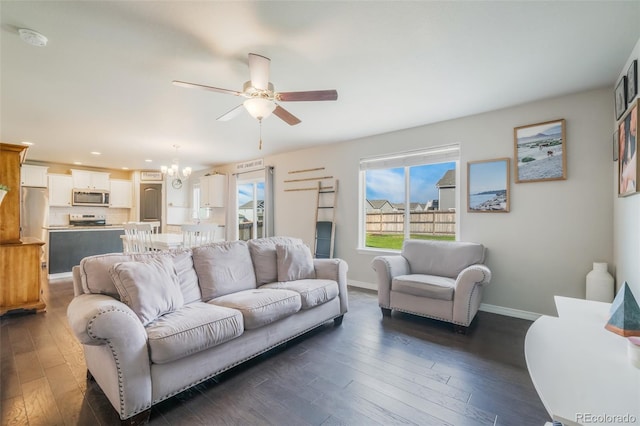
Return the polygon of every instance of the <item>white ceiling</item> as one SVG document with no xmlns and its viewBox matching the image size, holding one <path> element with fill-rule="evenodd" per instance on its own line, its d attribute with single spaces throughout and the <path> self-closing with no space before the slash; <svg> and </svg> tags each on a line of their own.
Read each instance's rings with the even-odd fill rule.
<svg viewBox="0 0 640 426">
<path fill-rule="evenodd" d="M 1 141 L 11 143 L 34 142 L 27 159 L 115 168 L 154 169 L 176 157 L 172 145 L 178 144 L 181 164 L 200 169 L 219 164 L 258 158 L 274 153 L 379 134 L 598 87 L 613 87 L 620 71 L 640 35 L 640 1 L 502 2 L 353 1 L 343 2 L 83 1 L 0 1 Z M 245 113 L 228 122 L 214 120 L 243 101 L 239 97 L 172 86 L 173 79 L 238 90 L 248 78 L 247 54 L 251 51 L 271 58 L 271 80 L 278 91 L 337 89 L 339 96 L 336 102 L 289 102 L 281 105 L 303 121 L 293 128 L 272 115 L 262 125 L 263 151 L 258 151 L 259 123 Z M 22 42 L 16 29 L 31 28 L 49 37 L 48 47 L 40 48 Z M 101 151 L 99 158 L 89 151 Z"/>
</svg>

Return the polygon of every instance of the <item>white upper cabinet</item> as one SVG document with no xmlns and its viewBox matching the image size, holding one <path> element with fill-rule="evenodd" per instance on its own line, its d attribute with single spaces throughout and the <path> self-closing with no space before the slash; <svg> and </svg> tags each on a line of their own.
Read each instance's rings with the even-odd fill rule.
<svg viewBox="0 0 640 426">
<path fill-rule="evenodd" d="M 226 190 L 226 175 L 219 174 L 217 175 L 205 176 L 200 179 L 200 207 L 202 208 L 225 207 Z"/>
<path fill-rule="evenodd" d="M 23 164 L 21 167 L 21 186 L 36 187 L 47 187 L 47 175 L 48 167 L 32 165 Z"/>
<path fill-rule="evenodd" d="M 60 174 L 48 174 L 49 200 L 49 205 L 56 207 L 70 207 L 72 204 L 72 197 L 73 181 L 72 176 Z"/>
<path fill-rule="evenodd" d="M 133 206 L 132 198 L 133 190 L 132 182 L 127 180 L 119 180 L 111 179 L 110 182 L 110 208 L 132 208 Z"/>
<path fill-rule="evenodd" d="M 109 173 L 80 170 L 76 170 L 72 169 L 73 187 L 79 189 L 91 189 L 110 190 L 110 184 Z"/>
</svg>

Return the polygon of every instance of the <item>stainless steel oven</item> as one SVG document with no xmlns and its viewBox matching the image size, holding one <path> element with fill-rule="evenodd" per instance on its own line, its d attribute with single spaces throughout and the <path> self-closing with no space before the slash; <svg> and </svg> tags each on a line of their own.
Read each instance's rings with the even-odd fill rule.
<svg viewBox="0 0 640 426">
<path fill-rule="evenodd" d="M 72 198 L 72 205 L 77 206 L 95 206 L 108 207 L 110 202 L 110 195 L 109 191 L 105 190 L 87 189 L 73 189 Z"/>
</svg>

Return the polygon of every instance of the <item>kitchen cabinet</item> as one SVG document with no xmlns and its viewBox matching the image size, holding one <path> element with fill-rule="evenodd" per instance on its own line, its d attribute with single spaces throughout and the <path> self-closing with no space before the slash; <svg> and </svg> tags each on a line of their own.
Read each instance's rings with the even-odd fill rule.
<svg viewBox="0 0 640 426">
<path fill-rule="evenodd" d="M 121 180 L 111 179 L 110 182 L 110 208 L 132 208 L 133 189 L 132 182 L 127 180 Z"/>
<path fill-rule="evenodd" d="M 67 273 L 72 271 L 73 266 L 79 265 L 81 260 L 85 257 L 102 254 L 111 253 L 120 253 L 124 250 L 121 236 L 125 234 L 122 228 L 115 229 L 106 227 L 98 229 L 58 229 L 49 231 L 49 274 Z"/>
<path fill-rule="evenodd" d="M 219 174 L 217 175 L 205 176 L 200 179 L 200 207 L 202 208 L 225 207 L 226 190 L 226 175 Z"/>
<path fill-rule="evenodd" d="M 21 168 L 21 186 L 36 187 L 47 187 L 47 175 L 48 167 L 32 165 L 23 164 Z"/>
<path fill-rule="evenodd" d="M 91 189 L 110 190 L 110 184 L 109 173 L 80 170 L 76 170 L 72 169 L 71 171 L 73 182 L 73 188 L 82 189 Z"/>
<path fill-rule="evenodd" d="M 59 174 L 48 174 L 49 182 L 49 205 L 52 207 L 70 207 L 72 204 L 72 197 L 73 181 L 72 176 Z"/>
</svg>

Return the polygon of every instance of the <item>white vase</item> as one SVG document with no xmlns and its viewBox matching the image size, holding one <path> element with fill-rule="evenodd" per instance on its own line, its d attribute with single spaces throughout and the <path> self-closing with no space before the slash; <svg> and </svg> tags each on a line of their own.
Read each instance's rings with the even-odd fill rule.
<svg viewBox="0 0 640 426">
<path fill-rule="evenodd" d="M 610 303 L 613 301 L 614 293 L 614 279 L 608 272 L 607 267 L 607 263 L 601 262 L 593 262 L 593 270 L 588 273 L 586 277 L 586 299 Z"/>
<path fill-rule="evenodd" d="M 7 193 L 8 191 L 1 189 L 0 190 L 0 203 L 1 205 L 2 201 Z"/>
</svg>

